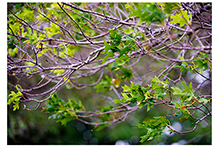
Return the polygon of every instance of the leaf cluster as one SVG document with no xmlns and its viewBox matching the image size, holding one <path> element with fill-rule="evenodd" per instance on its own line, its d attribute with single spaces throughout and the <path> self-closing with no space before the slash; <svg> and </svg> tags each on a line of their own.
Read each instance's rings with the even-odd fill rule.
<svg viewBox="0 0 218 146">
<path fill-rule="evenodd" d="M 173 66 L 173 68 L 180 68 L 180 70 L 185 72 L 190 71 L 197 72 L 199 74 L 200 72 L 200 74 L 204 71 L 208 70 L 212 71 L 212 65 L 211 61 L 210 56 L 209 54 L 200 52 L 199 55 L 199 57 L 192 61 L 183 61 L 180 66 Z M 184 60 L 184 58 L 180 56 L 180 60 Z"/>
<path fill-rule="evenodd" d="M 131 55 L 132 51 L 134 51 L 136 46 L 135 43 L 135 38 L 133 38 L 127 35 L 123 37 L 122 38 L 122 34 L 116 29 L 117 30 L 109 30 L 110 32 L 110 36 L 109 43 L 108 43 L 105 41 L 104 40 L 105 50 L 103 53 L 103 54 L 107 54 L 104 58 L 102 62 L 103 63 L 105 63 L 108 58 L 114 56 L 114 53 L 118 53 L 119 54 L 118 58 L 121 60 L 124 60 L 126 62 L 128 61 L 130 53 Z M 128 56 L 128 60 L 127 58 Z"/>
<path fill-rule="evenodd" d="M 139 3 L 141 4 L 137 4 L 137 9 L 134 9 L 134 6 L 131 7 L 131 5 L 129 8 L 131 12 L 132 13 L 128 16 L 130 17 L 134 16 L 135 17 L 139 17 L 139 21 L 138 24 L 142 24 L 143 20 L 144 21 L 148 24 L 146 25 L 150 24 L 150 23 L 155 21 L 162 22 L 168 17 L 164 16 L 164 12 L 154 3 Z"/>
<path fill-rule="evenodd" d="M 211 98 L 207 98 L 201 97 L 203 98 L 197 98 L 197 96 L 195 96 L 193 91 L 192 82 L 191 82 L 188 87 L 185 82 L 182 82 L 182 84 L 184 88 L 183 90 L 178 87 L 171 87 L 173 91 L 173 95 L 178 96 L 180 96 L 180 100 L 176 102 L 171 101 L 173 102 L 171 103 L 175 105 L 175 109 L 178 109 L 178 111 L 174 113 L 175 117 L 180 116 L 179 120 L 181 121 L 186 120 L 190 117 L 191 114 L 189 110 L 188 111 L 188 107 L 190 107 L 196 102 L 202 104 L 202 103 L 205 104 L 209 103 Z"/>
<path fill-rule="evenodd" d="M 196 102 L 200 104 L 206 104 L 210 102 L 210 98 L 197 98 L 194 94 L 192 83 L 190 83 L 188 87 L 185 82 L 182 82 L 183 88 L 182 90 L 180 87 L 176 86 L 169 88 L 169 84 L 168 80 L 162 81 L 158 78 L 155 76 L 152 80 L 151 85 L 150 85 L 146 88 L 139 85 L 135 85 L 132 81 L 130 86 L 125 85 L 121 88 L 123 88 L 122 97 L 123 100 L 114 100 L 114 103 L 126 103 L 130 102 L 133 103 L 137 102 L 138 108 L 142 108 L 142 107 L 147 105 L 147 111 L 148 111 L 153 107 L 155 106 L 158 100 L 163 101 L 167 95 L 172 93 L 172 95 L 176 96 L 180 96 L 180 100 L 178 101 L 171 101 L 171 103 L 169 103 L 172 108 L 177 110 L 174 114 L 175 117 L 180 117 L 179 119 L 180 121 L 187 120 L 193 113 L 190 112 L 188 108 L 192 106 Z M 156 136 L 160 135 L 165 128 L 168 124 L 169 123 L 165 116 L 161 117 L 155 117 L 155 120 L 147 120 L 143 122 L 145 124 L 139 124 L 139 128 L 144 128 L 148 130 L 147 134 L 141 137 L 143 139 L 139 142 L 143 142 L 146 140 L 151 140 Z"/>
<path fill-rule="evenodd" d="M 137 102 L 137 105 L 141 108 L 146 105 L 147 105 L 147 111 L 148 111 L 155 105 L 152 105 L 156 102 L 154 100 L 159 98 L 164 99 L 164 96 L 167 95 L 168 90 L 169 92 L 168 85 L 168 81 L 161 81 L 155 76 L 156 77 L 152 79 L 151 85 L 147 86 L 148 87 L 143 87 L 137 84 L 136 86 L 132 81 L 130 86 L 125 85 L 121 88 L 123 88 L 122 96 L 123 100 L 114 100 L 115 103 L 119 103 L 122 102 L 126 103 L 130 102 L 133 103 Z"/>
<path fill-rule="evenodd" d="M 73 119 L 77 119 L 77 111 L 83 111 L 85 110 L 80 100 L 78 104 L 76 101 L 75 101 L 71 99 L 68 100 L 68 102 L 66 102 L 58 97 L 56 91 L 48 100 L 48 101 L 42 111 L 48 113 L 53 113 L 50 117 L 49 115 L 49 119 L 55 119 L 58 121 L 56 122 L 61 122 L 62 125 L 67 125 L 65 124 Z"/>
<path fill-rule="evenodd" d="M 17 93 L 13 92 L 15 91 L 11 91 L 11 92 L 8 96 L 8 102 L 7 103 L 8 105 L 13 104 L 13 111 L 18 110 L 19 110 L 19 106 L 20 100 L 23 96 L 22 92 L 21 91 L 22 89 L 20 85 L 16 85 Z"/>
<path fill-rule="evenodd" d="M 154 137 L 157 137 L 161 135 L 163 131 L 166 127 L 168 124 L 169 126 L 169 122 L 165 116 L 160 116 L 158 117 L 152 117 L 155 119 L 151 119 L 143 121 L 143 124 L 137 124 L 138 128 L 147 129 L 147 134 L 143 136 L 141 136 L 141 138 L 140 142 L 143 143 L 144 141 L 148 141 L 154 139 Z"/>
<path fill-rule="evenodd" d="M 181 26 L 179 27 L 183 27 L 185 25 L 190 25 L 191 23 L 191 14 L 188 15 L 187 12 L 187 10 L 183 11 L 181 10 L 180 9 L 179 14 L 176 14 L 169 17 L 173 20 L 170 21 L 170 23 L 177 23 Z"/>
</svg>

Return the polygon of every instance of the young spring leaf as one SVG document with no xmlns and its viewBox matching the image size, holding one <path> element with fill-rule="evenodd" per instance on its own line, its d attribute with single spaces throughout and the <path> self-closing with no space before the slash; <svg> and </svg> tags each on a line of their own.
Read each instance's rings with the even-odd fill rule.
<svg viewBox="0 0 218 146">
<path fill-rule="evenodd" d="M 185 25 L 189 25 L 191 22 L 191 14 L 188 15 L 187 12 L 187 10 L 183 11 L 182 10 L 178 12 L 180 13 L 178 14 L 173 15 L 169 18 L 173 19 L 169 22 L 172 23 L 179 23 L 181 28 L 182 27 Z"/>
<path fill-rule="evenodd" d="M 167 125 L 169 125 L 169 121 L 167 120 L 165 116 L 160 116 L 158 117 L 154 117 L 154 119 L 151 119 L 143 121 L 144 124 L 139 124 L 137 125 L 139 129 L 140 128 L 147 129 L 147 134 L 143 136 L 139 137 L 141 138 L 140 142 L 143 143 L 144 141 L 148 141 L 154 139 L 152 138 L 160 136 Z"/>
<path fill-rule="evenodd" d="M 8 103 L 6 104 L 10 105 L 12 102 L 13 106 L 13 111 L 18 110 L 19 110 L 19 105 L 20 101 L 19 103 L 20 97 L 21 99 L 23 95 L 21 91 L 19 90 L 23 90 L 22 89 L 20 85 L 16 85 L 17 93 L 13 92 L 15 91 L 11 91 L 11 92 L 8 96 Z"/>
</svg>

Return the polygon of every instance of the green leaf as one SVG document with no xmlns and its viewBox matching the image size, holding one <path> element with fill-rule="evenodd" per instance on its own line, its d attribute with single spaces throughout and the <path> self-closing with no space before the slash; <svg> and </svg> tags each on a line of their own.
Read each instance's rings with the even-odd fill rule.
<svg viewBox="0 0 218 146">
<path fill-rule="evenodd" d="M 173 20 L 170 21 L 170 23 L 179 23 L 181 28 L 182 27 L 184 27 L 182 26 L 187 25 L 191 23 L 191 19 L 189 18 L 191 18 L 191 14 L 187 15 L 187 10 L 183 11 L 181 10 L 180 9 L 179 14 L 176 14 L 169 17 Z"/>
<path fill-rule="evenodd" d="M 181 68 L 181 66 L 177 66 L 176 65 L 172 66 L 172 68 Z"/>
<path fill-rule="evenodd" d="M 141 101 L 138 106 L 139 110 L 140 109 L 145 106 L 143 105 L 145 104 L 141 104 Z"/>
<path fill-rule="evenodd" d="M 14 57 L 18 52 L 18 48 L 16 47 L 13 49 L 9 48 L 9 56 L 10 56 Z"/>
<path fill-rule="evenodd" d="M 123 100 L 113 100 L 113 101 L 115 104 L 123 102 Z"/>
<path fill-rule="evenodd" d="M 171 88 L 173 91 L 173 95 L 182 95 L 180 96 L 186 95 L 190 95 L 186 93 L 185 93 L 178 87 L 171 87 Z"/>
<path fill-rule="evenodd" d="M 153 139 L 155 137 L 151 136 L 146 140 L 149 141 Z"/>
<path fill-rule="evenodd" d="M 71 116 L 66 116 L 62 119 L 59 119 L 55 122 L 61 122 L 62 125 L 67 126 L 65 125 L 73 119 Z"/>
<path fill-rule="evenodd" d="M 21 91 L 20 90 L 22 89 L 20 85 L 17 84 L 16 86 L 17 92 L 16 94 L 14 91 L 10 91 L 12 92 L 8 95 L 8 102 L 7 103 L 8 105 L 13 104 L 13 111 L 18 110 L 19 110 L 19 105 L 20 101 L 19 103 L 20 97 L 21 99 L 23 95 Z"/>
<path fill-rule="evenodd" d="M 105 63 L 106 61 L 109 57 L 113 57 L 114 55 L 115 54 L 111 51 L 107 52 L 107 54 L 102 61 L 102 63 Z"/>
<path fill-rule="evenodd" d="M 200 102 L 204 104 L 207 104 L 208 102 L 208 100 L 204 98 L 202 98 L 198 100 Z"/>
<path fill-rule="evenodd" d="M 166 2 L 163 3 L 159 2 L 158 4 L 164 9 L 164 13 L 167 13 L 169 16 L 171 14 L 173 10 L 175 10 L 179 9 L 178 3 L 169 2 L 171 3 L 168 2 L 164 3 Z"/>
<path fill-rule="evenodd" d="M 179 103 L 175 103 L 175 108 L 180 108 L 181 106 Z"/>
<path fill-rule="evenodd" d="M 166 118 L 165 116 L 161 116 L 157 117 L 152 117 L 155 119 L 149 119 L 142 122 L 145 124 L 139 124 L 137 125 L 139 129 L 140 128 L 147 129 L 147 134 L 143 136 L 139 137 L 141 138 L 140 142 L 143 143 L 141 142 L 148 141 L 154 139 L 154 137 L 156 137 L 160 136 L 165 128 L 169 123 L 169 122 Z"/>
<path fill-rule="evenodd" d="M 155 105 L 150 104 L 148 105 L 147 106 L 147 112 Z"/>
<path fill-rule="evenodd" d="M 193 93 L 192 83 L 191 81 L 188 87 L 185 82 L 182 82 L 183 86 L 184 84 L 185 90 L 182 92 L 186 92 L 191 94 L 189 95 L 193 95 Z"/>
<path fill-rule="evenodd" d="M 179 55 L 180 60 L 184 60 L 184 57 L 180 56 Z"/>
<path fill-rule="evenodd" d="M 189 114 L 190 114 L 187 108 L 180 108 L 179 112 L 180 111 L 180 113 L 182 113 L 181 117 L 179 118 L 180 121 L 184 121 L 184 120 L 187 120 L 190 116 Z M 189 114 L 188 114 L 189 113 Z"/>
<path fill-rule="evenodd" d="M 122 71 L 121 76 L 122 74 L 122 79 L 130 80 L 132 78 L 133 74 L 133 73 L 132 69 L 122 68 L 121 69 Z"/>
<path fill-rule="evenodd" d="M 124 99 L 125 100 L 129 98 L 127 94 L 125 93 L 121 93 Z"/>
<path fill-rule="evenodd" d="M 147 140 L 150 136 L 150 131 L 148 131 L 147 134 L 140 137 L 141 138 L 140 142 L 142 143 Z"/>
<path fill-rule="evenodd" d="M 124 32 L 128 34 L 133 32 L 133 29 L 130 27 L 127 28 L 129 29 L 124 29 Z"/>
<path fill-rule="evenodd" d="M 99 83 L 100 84 L 98 84 L 94 87 L 98 90 L 95 91 L 98 92 L 109 89 L 112 84 L 110 80 L 106 80 L 102 79 Z"/>
<path fill-rule="evenodd" d="M 139 20 L 137 24 L 139 25 L 140 24 L 144 21 L 148 24 L 151 22 L 158 21 L 158 22 L 162 22 L 168 17 L 165 17 L 163 11 L 156 5 L 154 4 L 156 3 L 139 3 L 137 7 L 137 9 L 133 9 L 132 7 L 129 8 L 131 13 L 129 16 L 129 17 L 136 16 L 134 17 L 139 17 Z"/>
<path fill-rule="evenodd" d="M 78 104 L 76 101 L 75 101 L 71 99 L 68 100 L 68 102 L 66 102 L 58 97 L 56 91 L 51 97 L 46 104 L 46 108 L 45 106 L 42 111 L 48 113 L 54 113 L 48 118 L 51 119 L 55 119 L 63 125 L 65 125 L 70 121 L 78 118 L 76 112 L 74 111 L 84 111 L 84 108 L 80 100 Z"/>
<path fill-rule="evenodd" d="M 58 75 L 60 75 L 64 73 L 66 71 L 63 69 L 57 69 L 52 72 Z"/>
<path fill-rule="evenodd" d="M 104 47 L 105 51 L 102 53 L 105 54 L 112 48 L 104 39 L 103 43 L 104 41 L 105 49 Z"/>
<path fill-rule="evenodd" d="M 152 88 L 155 90 L 156 90 L 157 93 L 159 90 L 159 89 L 168 88 L 169 81 L 168 83 L 167 79 L 166 81 L 161 81 L 156 75 L 155 78 L 152 78 L 152 86 L 153 84 Z M 155 83 L 160 83 L 158 84 L 157 84 Z M 160 84 L 161 84 L 162 85 L 158 85 Z"/>
<path fill-rule="evenodd" d="M 108 123 L 103 125 L 98 125 L 97 129 L 95 130 L 99 131 L 103 129 L 108 127 L 110 125 Z"/>
<path fill-rule="evenodd" d="M 153 83 L 154 82 L 161 83 L 161 80 L 160 82 L 159 77 L 158 79 L 156 75 L 155 78 L 152 78 Z"/>
<path fill-rule="evenodd" d="M 131 90 L 131 88 L 129 86 L 125 85 L 123 86 L 122 87 L 124 92 L 130 92 Z M 130 82 L 134 84 L 132 81 Z"/>
<path fill-rule="evenodd" d="M 181 65 L 180 71 L 181 70 L 182 71 L 186 71 L 187 70 L 189 65 L 185 62 L 184 61 Z"/>
</svg>

